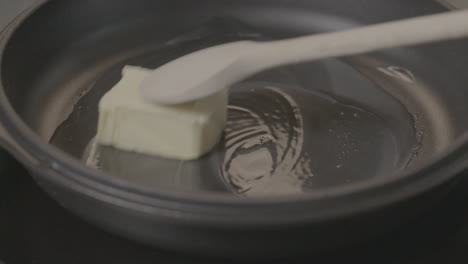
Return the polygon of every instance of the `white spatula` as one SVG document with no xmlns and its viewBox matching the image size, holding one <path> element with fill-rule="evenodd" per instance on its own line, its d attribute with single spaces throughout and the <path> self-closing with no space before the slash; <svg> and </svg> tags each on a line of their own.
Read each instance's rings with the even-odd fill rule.
<svg viewBox="0 0 468 264">
<path fill-rule="evenodd" d="M 453 11 L 445 13 L 420 17 L 373 25 L 339 32 L 320 34 L 283 40 L 267 42 L 242 41 L 225 44 L 204 49 L 179 58 L 156 69 L 144 80 L 140 88 L 141 95 L 148 101 L 161 104 L 176 104 L 194 100 L 207 96 L 227 87 L 251 75 L 267 69 L 279 66 L 320 59 L 360 54 L 393 47 L 413 45 L 460 38 L 468 36 L 468 11 Z"/>
</svg>

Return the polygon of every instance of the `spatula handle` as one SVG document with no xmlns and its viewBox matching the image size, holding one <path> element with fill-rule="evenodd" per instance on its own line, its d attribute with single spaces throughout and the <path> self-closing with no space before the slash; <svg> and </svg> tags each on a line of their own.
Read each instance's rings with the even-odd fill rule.
<svg viewBox="0 0 468 264">
<path fill-rule="evenodd" d="M 453 11 L 440 14 L 431 15 L 378 24 L 337 32 L 295 38 L 264 43 L 259 43 L 251 55 L 245 57 L 249 64 L 253 64 L 253 68 L 257 67 L 261 70 L 278 66 L 332 57 L 338 57 L 365 53 L 400 46 L 407 46 L 447 40 L 458 39 L 468 36 L 468 10 L 461 11 Z"/>
</svg>

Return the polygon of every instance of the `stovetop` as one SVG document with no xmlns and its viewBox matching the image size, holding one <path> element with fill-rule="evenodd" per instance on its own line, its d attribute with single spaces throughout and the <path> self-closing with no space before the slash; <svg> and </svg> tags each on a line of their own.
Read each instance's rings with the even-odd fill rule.
<svg viewBox="0 0 468 264">
<path fill-rule="evenodd" d="M 203 258 L 147 247 L 104 232 L 86 223 L 62 208 L 39 188 L 24 169 L 9 156 L 3 162 L 4 167 L 0 177 L 0 259 L 9 264 L 100 263 L 126 264 L 131 263 L 236 263 L 236 261 Z M 313 262 L 332 263 L 371 263 L 388 264 L 392 263 L 431 264 L 464 264 L 468 263 L 468 191 L 468 176 L 464 181 L 445 199 L 428 213 L 393 232 L 373 241 L 348 248 L 332 250 L 311 256 L 304 260 L 286 261 L 270 261 L 267 263 L 309 263 Z"/>
</svg>

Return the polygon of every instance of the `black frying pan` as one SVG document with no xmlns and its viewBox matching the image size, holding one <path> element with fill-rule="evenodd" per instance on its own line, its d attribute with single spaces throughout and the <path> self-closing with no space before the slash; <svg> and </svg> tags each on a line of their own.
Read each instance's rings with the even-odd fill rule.
<svg viewBox="0 0 468 264">
<path fill-rule="evenodd" d="M 341 29 L 355 26 L 445 11 L 443 6 L 433 1 L 375 0 L 348 1 L 203 0 L 73 1 L 43 1 L 16 19 L 0 36 L 1 72 L 0 113 L 3 146 L 29 168 L 39 184 L 62 205 L 96 225 L 134 240 L 162 247 L 206 254 L 249 256 L 286 256 L 354 243 L 387 232 L 431 207 L 459 180 L 458 174 L 466 167 L 468 92 L 465 88 L 468 78 L 464 72 L 468 68 L 467 41 L 457 41 L 393 50 L 353 57 L 309 63 L 263 73 L 232 88 L 229 115 L 230 119 L 259 117 L 270 125 L 257 131 L 259 144 L 229 144 L 231 134 L 227 131 L 217 150 L 199 161 L 184 163 L 99 148 L 100 156 L 96 163 L 92 141 L 96 132 L 97 104 L 101 96 L 119 80 L 121 68 L 128 63 L 154 68 L 172 59 L 197 49 L 221 43 L 243 39 L 266 40 Z M 259 151 L 267 154 L 260 162 L 275 168 L 288 168 L 287 173 L 267 174 L 281 180 L 272 185 L 271 181 L 249 177 L 257 172 L 256 156 L 248 156 Z M 272 119 L 266 114 L 277 109 L 284 116 Z M 230 122 L 229 128 L 240 132 L 239 122 Z"/>
</svg>

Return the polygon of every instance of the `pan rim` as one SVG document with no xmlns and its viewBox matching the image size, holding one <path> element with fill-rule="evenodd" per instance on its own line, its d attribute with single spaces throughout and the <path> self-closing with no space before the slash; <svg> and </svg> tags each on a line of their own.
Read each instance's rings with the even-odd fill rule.
<svg viewBox="0 0 468 264">
<path fill-rule="evenodd" d="M 2 83 L 0 83 L 0 121 L 14 140 L 31 156 L 40 157 L 40 165 L 35 165 L 22 153 L 15 154 L 26 166 L 50 181 L 88 196 L 122 206 L 122 201 L 130 202 L 130 209 L 141 211 L 152 214 L 157 211 L 149 211 L 133 205 L 141 205 L 166 211 L 167 216 L 190 219 L 224 221 L 231 224 L 250 223 L 257 222 L 286 223 L 328 219 L 370 210 L 411 198 L 456 178 L 459 173 L 467 167 L 468 156 L 463 150 L 468 148 L 468 134 L 464 133 L 450 147 L 434 156 L 417 168 L 410 169 L 381 178 L 377 177 L 358 183 L 327 189 L 313 193 L 295 196 L 254 198 L 244 199 L 238 197 L 215 194 L 187 194 L 158 191 L 118 179 L 104 172 L 88 168 L 78 161 L 40 139 L 21 119 L 8 100 Z M 0 35 L 0 69 L 1 71 L 2 58 L 9 39 L 29 16 L 51 1 L 47 0 L 40 0 L 32 7 L 15 19 Z M 108 197 L 106 199 L 90 194 L 86 189 L 95 191 Z M 176 214 L 167 214 L 170 210 Z M 259 206 L 265 207 L 259 211 Z"/>
</svg>

